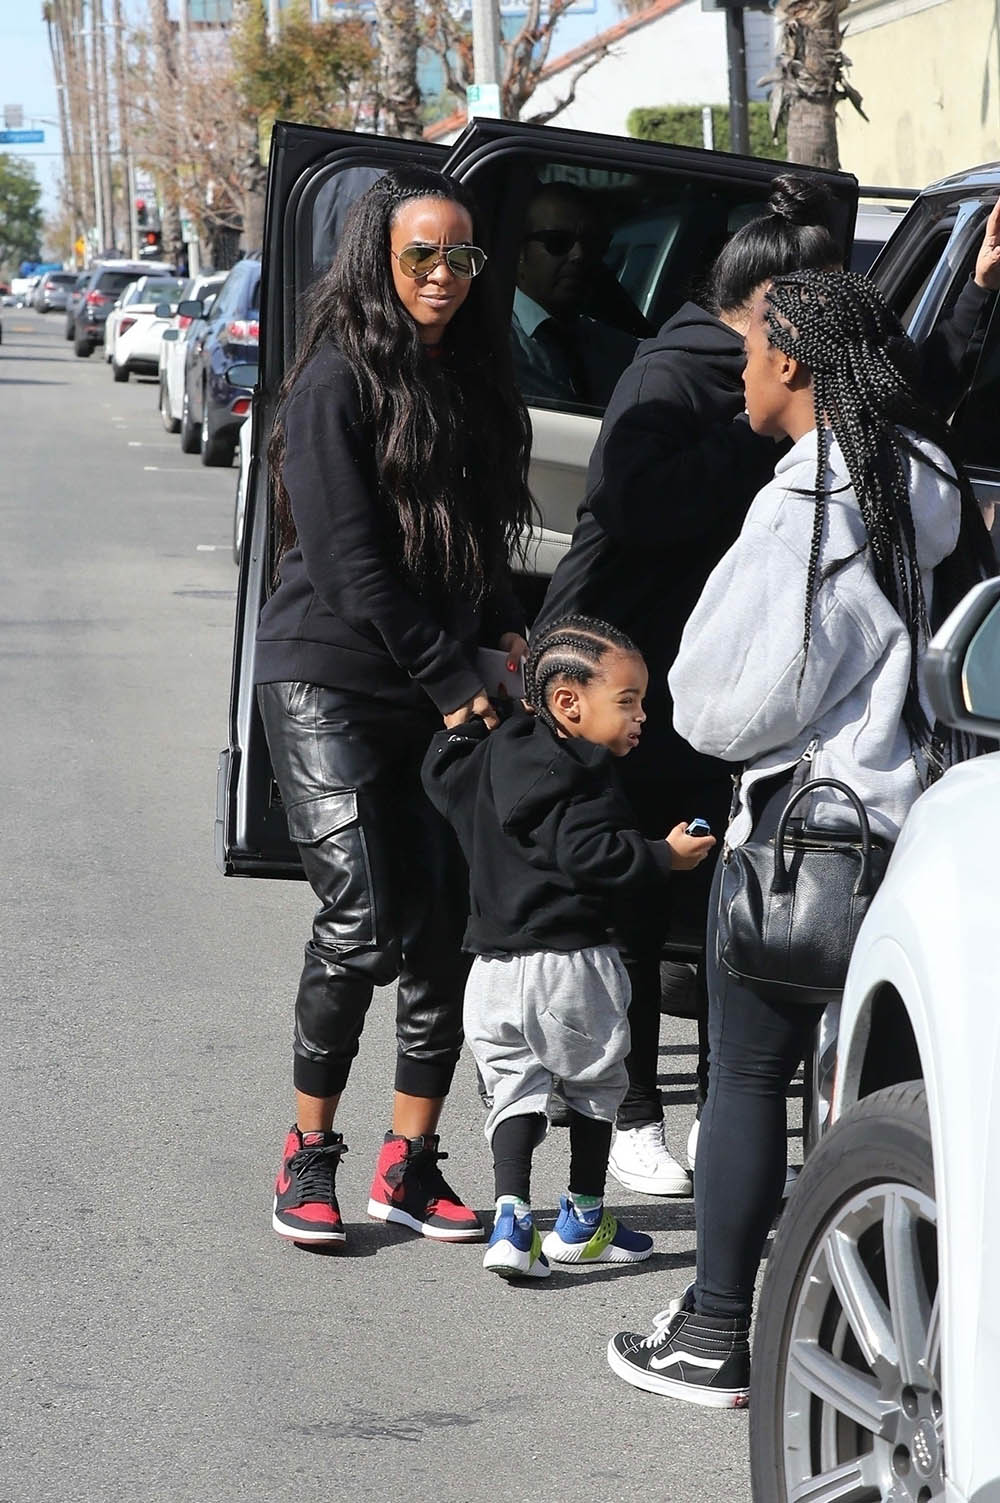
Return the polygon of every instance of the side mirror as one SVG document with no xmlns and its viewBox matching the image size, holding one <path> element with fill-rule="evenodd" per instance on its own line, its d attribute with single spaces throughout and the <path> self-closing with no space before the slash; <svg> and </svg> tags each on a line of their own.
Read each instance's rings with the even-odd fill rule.
<svg viewBox="0 0 1000 1503">
<path fill-rule="evenodd" d="M 937 717 L 954 728 L 995 738 L 1000 730 L 1000 578 L 992 578 L 974 587 L 958 605 L 931 640 L 925 661 L 925 678 L 929 700 Z"/>
<path fill-rule="evenodd" d="M 173 316 L 174 312 L 174 308 L 170 303 L 163 302 L 155 305 L 154 310 L 154 316 L 158 318 L 169 318 Z"/>
<path fill-rule="evenodd" d="M 171 342 L 176 341 L 179 337 L 179 330 L 175 328 L 168 328 L 163 333 L 161 337 L 164 342 Z"/>
<path fill-rule="evenodd" d="M 259 366 L 255 363 L 243 363 L 230 366 L 225 373 L 225 381 L 232 386 L 242 389 L 253 389 L 257 386 L 259 375 Z"/>
<path fill-rule="evenodd" d="M 192 319 L 198 319 L 203 318 L 205 309 L 203 303 L 199 300 L 184 300 L 179 303 L 176 309 L 177 314 Z"/>
</svg>

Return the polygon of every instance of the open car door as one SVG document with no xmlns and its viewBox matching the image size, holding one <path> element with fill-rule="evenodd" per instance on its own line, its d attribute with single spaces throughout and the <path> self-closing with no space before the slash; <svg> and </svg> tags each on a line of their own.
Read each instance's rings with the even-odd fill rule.
<svg viewBox="0 0 1000 1503">
<path fill-rule="evenodd" d="M 420 161 L 466 182 L 480 207 L 480 236 L 511 317 L 516 367 L 526 227 L 532 204 L 553 184 L 573 184 L 601 235 L 600 259 L 582 310 L 595 333 L 589 390 L 560 390 L 523 365 L 516 372 L 534 424 L 531 484 L 539 512 L 518 586 L 530 618 L 534 615 L 552 572 L 567 547 L 584 490 L 586 469 L 608 397 L 640 339 L 655 332 L 688 299 L 699 300 L 709 267 L 730 233 L 764 209 L 772 178 L 788 164 L 491 119 L 471 123 L 452 149 L 278 123 L 271 142 L 260 321 L 260 368 L 253 415 L 253 442 L 237 600 L 229 746 L 219 756 L 216 859 L 224 874 L 302 877 L 298 854 L 289 837 L 255 700 L 253 681 L 256 622 L 274 578 L 273 539 L 264 455 L 283 375 L 295 353 L 305 291 L 333 258 L 345 211 L 380 172 L 402 161 Z M 849 175 L 795 169 L 825 182 L 833 195 L 837 233 L 848 253 L 857 205 L 857 182 Z"/>
</svg>

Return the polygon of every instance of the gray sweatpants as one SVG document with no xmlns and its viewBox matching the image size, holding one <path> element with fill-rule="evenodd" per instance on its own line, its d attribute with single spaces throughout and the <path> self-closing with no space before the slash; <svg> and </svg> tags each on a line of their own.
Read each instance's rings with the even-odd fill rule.
<svg viewBox="0 0 1000 1503">
<path fill-rule="evenodd" d="M 560 1079 L 562 1092 L 572 1108 L 584 1116 L 612 1122 L 627 1088 L 625 1061 L 631 1043 L 626 1013 L 631 998 L 628 975 L 616 949 L 604 945 L 567 953 L 542 951 L 499 957 L 475 957 L 466 986 L 464 1010 L 465 1035 L 493 1103 L 484 1129 L 489 1142 L 499 1121 L 519 1114 L 546 1113 L 554 1075 Z"/>
</svg>

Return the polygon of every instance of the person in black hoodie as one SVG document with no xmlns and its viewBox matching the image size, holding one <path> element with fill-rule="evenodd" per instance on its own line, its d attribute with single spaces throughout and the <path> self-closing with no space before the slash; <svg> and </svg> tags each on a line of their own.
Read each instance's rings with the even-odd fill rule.
<svg viewBox="0 0 1000 1503">
<path fill-rule="evenodd" d="M 257 698 L 290 831 L 320 905 L 306 949 L 295 1008 L 294 1071 L 297 1117 L 286 1139 L 273 1205 L 273 1229 L 293 1241 L 338 1248 L 346 1240 L 334 1184 L 345 1141 L 332 1127 L 374 989 L 398 979 L 394 1116 L 378 1158 L 367 1212 L 442 1241 L 481 1238 L 482 1225 L 441 1176 L 437 1124 L 460 1051 L 467 879 L 455 838 L 420 788 L 420 764 L 434 729 L 480 716 L 479 724 L 496 724 L 475 658 L 481 643 L 519 658 L 526 652 L 520 611 L 509 586 L 509 554 L 529 516 L 527 412 L 514 386 L 507 329 L 498 316 L 465 191 L 434 170 L 399 166 L 382 175 L 357 202 L 332 268 L 315 287 L 298 357 L 283 384 L 269 455 L 279 532 L 279 582 L 259 617 L 256 659 Z"/>
<path fill-rule="evenodd" d="M 708 855 L 715 839 L 687 835 L 682 824 L 652 840 L 640 834 L 615 782 L 612 760 L 627 757 L 640 742 L 648 674 L 634 643 L 608 623 L 576 616 L 556 623 L 536 639 L 526 669 L 526 691 L 533 714 L 516 716 L 492 733 L 477 719 L 436 735 L 424 761 L 423 781 L 431 800 L 455 827 L 469 864 L 471 908 L 464 944 L 475 956 L 465 996 L 465 1034 L 492 1100 L 485 1131 L 495 1159 L 496 1220 L 483 1265 L 504 1277 L 546 1277 L 550 1260 L 571 1264 L 642 1262 L 653 1251 L 650 1237 L 630 1231 L 602 1207 L 614 1115 L 626 1087 L 628 978 L 611 937 L 624 927 L 636 901 L 663 905 L 670 869 L 692 869 Z M 531 1154 L 545 1130 L 545 1115 L 555 1077 L 569 1106 L 570 1176 L 556 1226 L 543 1243 L 532 1221 L 530 1203 Z"/>
<path fill-rule="evenodd" d="M 667 677 L 685 626 L 710 572 L 736 539 L 752 498 L 771 477 L 781 451 L 771 439 L 754 434 L 743 417 L 744 338 L 756 292 L 772 277 L 801 269 L 837 267 L 842 254 L 827 225 L 831 205 L 825 189 L 790 173 L 774 180 L 767 213 L 745 224 L 726 244 L 710 270 L 706 308 L 689 301 L 649 340 L 643 341 L 612 395 L 588 469 L 587 488 L 570 548 L 555 572 L 534 629 L 572 611 L 592 612 L 612 622 L 635 639 L 649 666 L 648 721 L 641 747 L 622 769 L 622 781 L 640 829 L 648 835 L 662 830 L 669 809 L 694 808 L 718 831 L 727 824 L 732 785 L 730 766 L 696 752 L 674 731 Z M 657 1083 L 661 988 L 660 958 L 667 931 L 667 916 L 652 913 L 627 958 L 632 987 L 629 1089 L 620 1110 L 609 1170 L 626 1187 L 652 1194 L 675 1193 L 682 1171 L 664 1141 L 662 1105 Z M 984 311 L 1000 281 L 1000 205 L 989 218 L 975 269 L 952 311 L 918 353 L 921 385 L 938 408 L 952 410 L 981 344 Z M 714 859 L 670 899 L 669 936 L 690 946 L 703 946 Z M 706 1099 L 708 1060 L 703 965 L 699 967 L 699 1103 Z M 694 1168 L 697 1119 L 688 1141 L 688 1163 Z"/>
</svg>

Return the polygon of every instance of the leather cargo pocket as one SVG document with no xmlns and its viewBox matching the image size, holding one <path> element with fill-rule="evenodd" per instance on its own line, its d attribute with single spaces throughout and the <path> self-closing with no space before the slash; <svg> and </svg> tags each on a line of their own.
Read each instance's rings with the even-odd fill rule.
<svg viewBox="0 0 1000 1503">
<path fill-rule="evenodd" d="M 290 837 L 297 843 L 313 844 L 357 822 L 358 816 L 356 791 L 352 789 L 325 794 L 294 804 L 287 809 L 287 820 Z"/>
<path fill-rule="evenodd" d="M 350 789 L 325 794 L 296 803 L 287 809 L 288 831 L 299 847 L 306 874 L 322 906 L 314 921 L 314 938 L 336 950 L 377 944 L 376 903 L 365 833 L 358 820 L 357 791 Z"/>
</svg>

